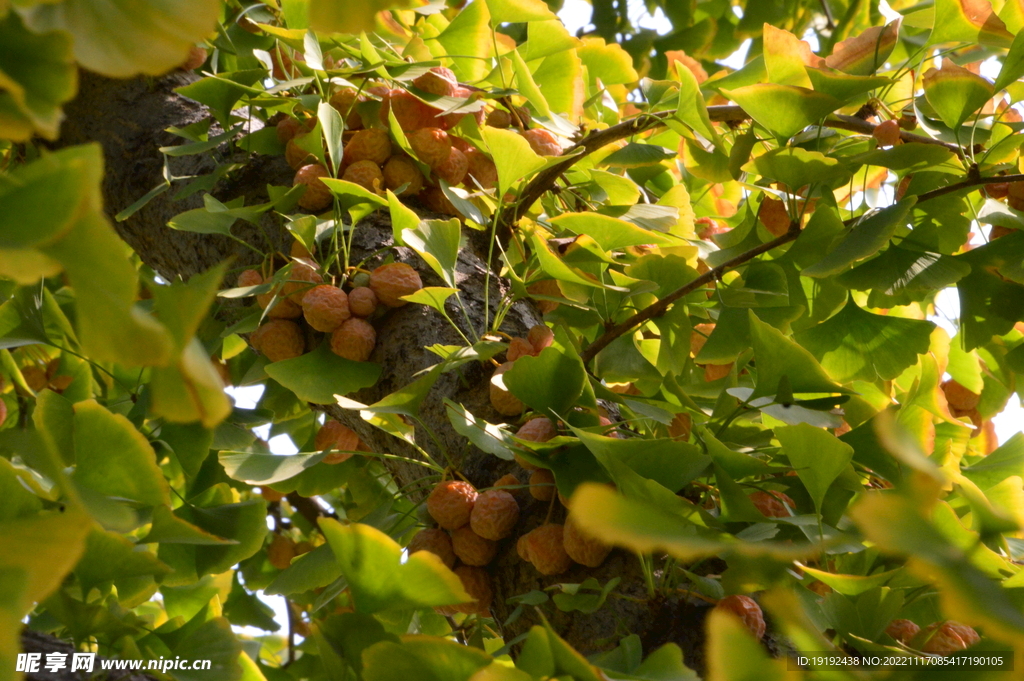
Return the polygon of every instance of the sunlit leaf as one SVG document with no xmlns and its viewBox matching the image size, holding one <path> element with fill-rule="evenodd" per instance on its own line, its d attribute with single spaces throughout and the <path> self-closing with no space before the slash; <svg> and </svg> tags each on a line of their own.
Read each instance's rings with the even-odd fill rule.
<svg viewBox="0 0 1024 681">
<path fill-rule="evenodd" d="M 788 139 L 808 126 L 818 122 L 827 115 L 840 108 L 842 102 L 829 95 L 797 86 L 760 83 L 731 90 L 722 90 L 723 94 L 737 103 L 758 123 L 781 139 Z"/>
<path fill-rule="evenodd" d="M 926 99 L 948 126 L 955 129 L 959 127 L 991 98 L 994 92 L 993 86 L 984 78 L 956 65 L 950 60 L 944 60 L 940 69 L 931 68 L 923 75 L 923 84 Z"/>
</svg>

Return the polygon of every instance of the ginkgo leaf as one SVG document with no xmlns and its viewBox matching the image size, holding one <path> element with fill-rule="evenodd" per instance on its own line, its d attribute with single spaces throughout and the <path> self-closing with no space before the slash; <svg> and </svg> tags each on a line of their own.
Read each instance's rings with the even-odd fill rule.
<svg viewBox="0 0 1024 681">
<path fill-rule="evenodd" d="M 988 0 L 935 0 L 934 26 L 927 42 L 931 45 L 950 42 L 978 43 L 1006 48 L 1012 43 L 1013 37 Z"/>
<path fill-rule="evenodd" d="M 902 18 L 881 27 L 871 27 L 856 36 L 844 40 L 836 44 L 831 55 L 825 58 L 825 66 L 853 75 L 870 75 L 883 65 L 897 43 Z"/>
<path fill-rule="evenodd" d="M 994 94 L 993 85 L 980 76 L 956 65 L 949 59 L 943 61 L 940 69 L 932 68 L 925 72 L 923 79 L 925 97 L 941 118 L 945 124 L 952 128 L 958 128 L 969 117 L 981 108 Z"/>
<path fill-rule="evenodd" d="M 843 382 L 858 379 L 869 381 L 894 379 L 917 361 L 917 356 L 928 351 L 931 333 L 935 326 L 932 322 L 870 313 L 859 308 L 850 296 L 845 307 L 838 313 L 823 323 L 797 333 L 794 338 L 819 360 L 822 366 L 836 381 Z"/>
</svg>

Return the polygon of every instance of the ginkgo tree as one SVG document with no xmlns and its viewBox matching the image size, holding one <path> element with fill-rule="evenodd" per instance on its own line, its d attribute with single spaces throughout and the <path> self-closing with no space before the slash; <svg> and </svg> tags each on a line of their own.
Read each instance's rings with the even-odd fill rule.
<svg viewBox="0 0 1024 681">
<path fill-rule="evenodd" d="M 211 670 L 171 669 L 174 679 L 781 679 L 790 653 L 871 654 L 913 662 L 897 668 L 856 670 L 809 662 L 807 678 L 934 678 L 924 660 L 963 653 L 982 663 L 957 677 L 1005 679 L 1007 656 L 1024 649 L 1024 434 L 999 443 L 992 420 L 1014 399 L 1024 367 L 1024 116 L 1024 6 L 1015 0 L 937 0 L 929 5 L 812 0 L 785 3 L 655 0 L 667 27 L 662 35 L 630 24 L 626 4 L 594 0 L 593 31 L 574 36 L 542 0 L 471 0 L 467 3 L 173 0 L 134 7 L 63 0 L 0 6 L 0 680 L 18 678 L 17 653 L 76 649 L 115 659 L 209 659 Z M 938 300 L 955 292 L 960 311 L 952 332 L 934 322 Z M 258 389 L 255 408 L 241 408 L 225 387 Z M 270 451 L 269 436 L 290 439 L 297 453 Z M 750 42 L 742 68 L 720 64 Z M 266 605 L 283 596 L 287 622 Z"/>
</svg>

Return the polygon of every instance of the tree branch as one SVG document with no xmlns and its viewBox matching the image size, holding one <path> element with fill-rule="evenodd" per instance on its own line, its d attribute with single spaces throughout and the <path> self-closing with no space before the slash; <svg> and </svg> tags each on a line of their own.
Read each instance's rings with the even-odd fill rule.
<svg viewBox="0 0 1024 681">
<path fill-rule="evenodd" d="M 582 158 L 607 145 L 666 124 L 666 120 L 675 115 L 676 110 L 670 110 L 641 115 L 601 130 L 594 130 L 572 147 L 565 151 L 563 160 L 543 170 L 526 185 L 519 200 L 505 208 L 499 218 L 499 224 L 506 232 L 523 217 L 538 199 L 552 188 L 559 177 Z M 877 126 L 861 118 L 835 113 L 822 123 L 823 127 L 843 130 L 870 135 Z M 739 122 L 751 119 L 749 115 L 738 105 L 716 105 L 706 107 L 711 122 Z M 905 143 L 920 143 L 942 146 L 959 155 L 963 154 L 957 145 L 904 131 L 899 135 Z"/>
<path fill-rule="evenodd" d="M 725 272 L 745 263 L 757 256 L 796 239 L 801 233 L 800 229 L 792 227 L 789 231 L 773 240 L 761 244 L 717 266 L 692 280 L 682 287 L 609 329 L 585 349 L 580 355 L 585 365 L 615 339 L 651 319 L 665 313 L 674 302 L 712 281 L 720 278 Z M 962 190 L 989 184 L 1019 182 L 1024 181 L 1024 174 L 986 177 L 973 177 L 918 195 L 918 203 Z"/>
<path fill-rule="evenodd" d="M 620 323 L 610 328 L 601 336 L 588 346 L 580 355 L 585 365 L 599 352 L 617 338 L 639 325 L 653 318 L 664 314 L 674 302 L 712 281 L 719 279 L 725 272 L 781 245 L 795 240 L 801 232 L 798 228 L 792 228 L 784 234 L 768 242 L 763 243 L 711 269 L 690 281 L 690 282 Z"/>
</svg>

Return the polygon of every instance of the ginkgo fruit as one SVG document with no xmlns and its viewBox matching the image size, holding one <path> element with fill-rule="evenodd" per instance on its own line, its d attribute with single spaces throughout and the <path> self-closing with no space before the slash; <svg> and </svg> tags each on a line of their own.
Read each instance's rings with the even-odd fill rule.
<svg viewBox="0 0 1024 681">
<path fill-rule="evenodd" d="M 375 311 L 378 304 L 378 299 L 375 293 L 367 286 L 358 286 L 350 290 L 348 297 L 349 308 L 352 314 L 361 317 L 370 317 Z"/>
<path fill-rule="evenodd" d="M 478 496 L 476 489 L 469 482 L 450 480 L 438 484 L 427 498 L 426 505 L 429 514 L 442 528 L 454 530 L 469 523 L 472 510 Z"/>
<path fill-rule="evenodd" d="M 466 525 L 452 531 L 452 543 L 455 554 L 464 564 L 474 566 L 483 566 L 489 564 L 495 557 L 497 553 L 497 543 L 476 534 L 470 526 Z"/>
<path fill-rule="evenodd" d="M 525 406 L 520 399 L 507 390 L 497 384 L 494 379 L 509 371 L 513 366 L 514 362 L 505 362 L 496 369 L 489 385 L 489 399 L 491 404 L 495 409 L 499 413 L 506 416 L 512 416 L 519 415 L 523 410 Z"/>
<path fill-rule="evenodd" d="M 756 491 L 748 497 L 760 513 L 767 517 L 790 517 L 792 514 L 789 509 L 795 508 L 795 503 L 789 496 L 782 492 L 776 490 Z"/>
<path fill-rule="evenodd" d="M 454 571 L 459 578 L 465 591 L 474 599 L 471 603 L 452 606 L 454 611 L 469 614 L 475 613 L 482 615 L 489 615 L 490 609 L 494 595 L 490 575 L 483 568 L 467 565 L 457 567 Z"/>
<path fill-rule="evenodd" d="M 370 161 L 377 165 L 383 165 L 392 154 L 392 143 L 386 130 L 374 128 L 357 131 L 345 146 L 343 151 L 345 163 L 349 164 L 361 161 Z"/>
<path fill-rule="evenodd" d="M 365 448 L 359 435 L 343 424 L 333 419 L 327 419 L 318 431 L 314 439 L 314 446 L 317 451 L 333 450 L 321 462 L 328 464 L 336 464 L 344 462 L 353 456 L 355 452 Z"/>
<path fill-rule="evenodd" d="M 352 361 L 361 362 L 367 361 L 371 355 L 376 345 L 376 332 L 373 326 L 360 317 L 351 317 L 342 323 L 331 335 L 331 350 L 339 356 Z"/>
<path fill-rule="evenodd" d="M 529 143 L 533 151 L 540 156 L 560 156 L 563 150 L 554 135 L 546 130 L 538 128 L 524 131 L 522 135 Z"/>
<path fill-rule="evenodd" d="M 271 319 L 255 330 L 250 336 L 250 343 L 254 349 L 261 353 L 271 362 L 281 361 L 294 358 L 302 355 L 305 347 L 305 341 L 301 328 L 294 322 L 281 319 Z"/>
<path fill-rule="evenodd" d="M 384 165 L 382 173 L 385 187 L 392 190 L 399 196 L 409 196 L 420 192 L 424 184 L 424 177 L 419 168 L 412 160 L 403 156 L 392 156 Z"/>
<path fill-rule="evenodd" d="M 409 556 L 419 551 L 427 551 L 437 556 L 450 569 L 454 567 L 457 559 L 449 535 L 443 530 L 435 528 L 428 528 L 422 530 L 415 535 L 408 545 L 407 549 Z"/>
<path fill-rule="evenodd" d="M 562 524 L 545 524 L 523 535 L 523 551 L 528 556 L 528 560 L 542 575 L 553 575 L 560 574 L 568 570 L 572 565 L 572 560 L 565 551 L 563 536 L 564 530 Z"/>
<path fill-rule="evenodd" d="M 537 500 L 546 502 L 552 500 L 556 494 L 555 479 L 553 474 L 550 470 L 542 468 L 536 468 L 532 473 L 529 480 L 529 493 Z"/>
<path fill-rule="evenodd" d="M 381 169 L 377 164 L 369 160 L 362 160 L 353 163 L 346 168 L 341 179 L 359 185 L 371 192 L 376 193 L 383 187 L 384 179 Z"/>
<path fill-rule="evenodd" d="M 418 272 L 408 264 L 402 263 L 390 263 L 378 267 L 372 271 L 370 275 L 369 286 L 376 295 L 379 301 L 389 307 L 401 307 L 408 303 L 400 298 L 414 293 L 422 288 L 422 281 Z"/>
<path fill-rule="evenodd" d="M 575 521 L 571 512 L 565 522 L 563 529 L 563 544 L 567 554 L 573 561 L 588 567 L 595 568 L 601 565 L 610 553 L 613 548 L 583 531 Z"/>
<path fill-rule="evenodd" d="M 513 496 L 507 491 L 492 489 L 479 494 L 472 508 L 470 519 L 470 528 L 478 535 L 486 539 L 497 541 L 506 537 L 511 533 L 519 518 L 519 506 Z"/>
<path fill-rule="evenodd" d="M 347 294 L 342 289 L 328 285 L 318 285 L 307 292 L 303 298 L 302 305 L 304 317 L 309 325 L 317 331 L 332 332 L 351 316 Z"/>
<path fill-rule="evenodd" d="M 324 210 L 332 204 L 333 196 L 327 186 L 322 182 L 322 178 L 331 176 L 329 171 L 323 166 L 318 163 L 304 165 L 296 172 L 293 182 L 293 186 L 303 185 L 307 188 L 297 202 L 301 208 L 316 212 Z"/>
<path fill-rule="evenodd" d="M 720 600 L 715 606 L 716 610 L 727 612 L 739 618 L 746 628 L 759 640 L 763 637 L 766 630 L 766 625 L 762 610 L 755 600 L 745 595 L 731 595 Z"/>
<path fill-rule="evenodd" d="M 436 127 L 429 127 L 416 130 L 408 133 L 407 137 L 409 144 L 417 158 L 430 167 L 434 168 L 443 162 L 447 160 L 453 149 L 452 141 L 447 132 Z"/>
</svg>

